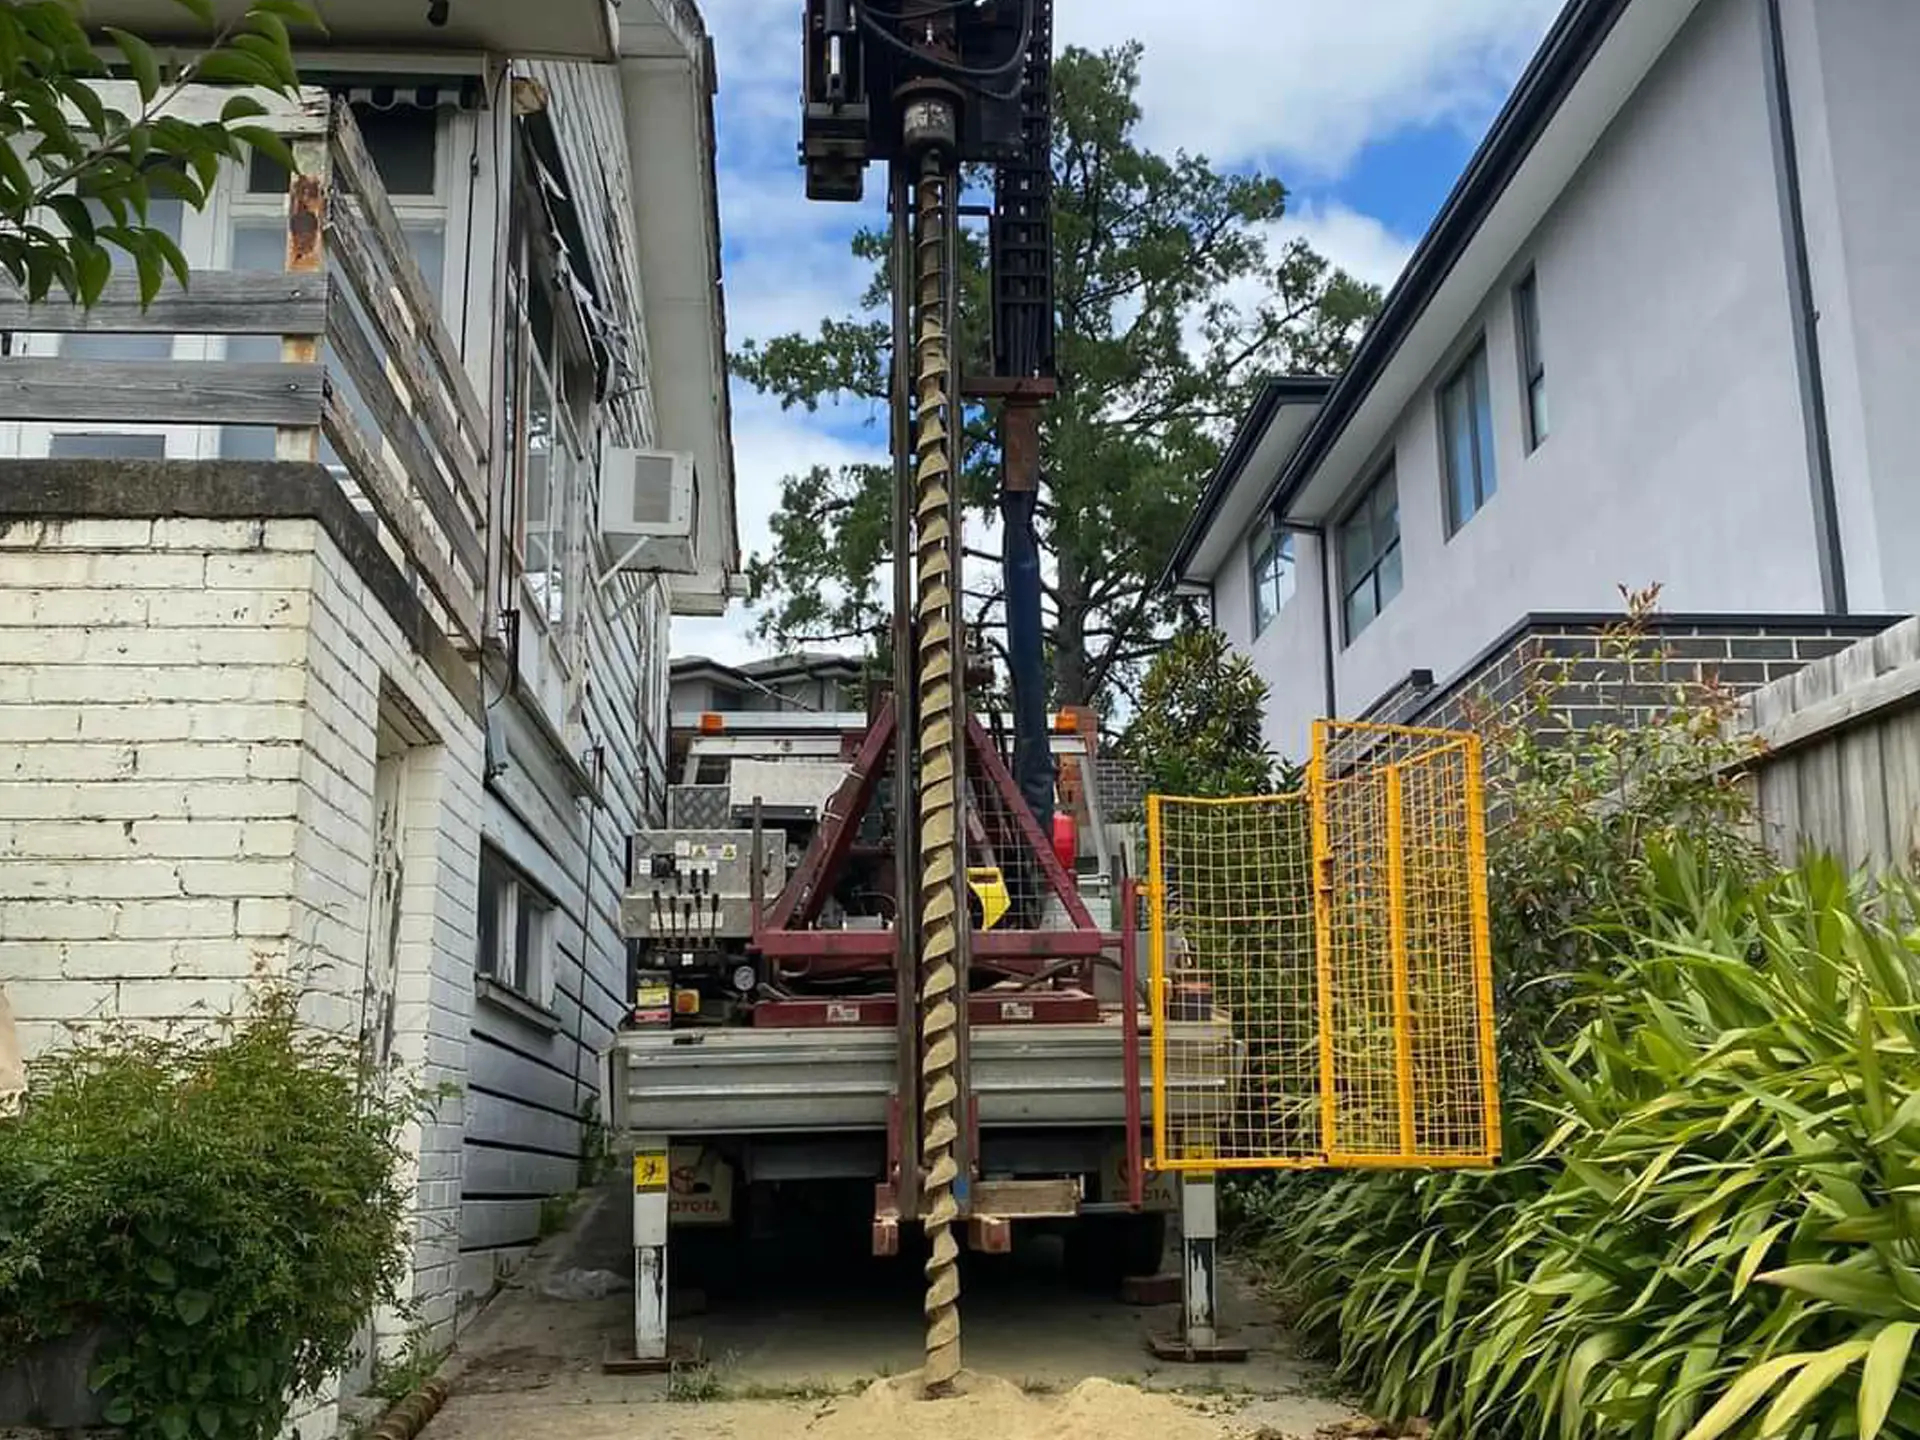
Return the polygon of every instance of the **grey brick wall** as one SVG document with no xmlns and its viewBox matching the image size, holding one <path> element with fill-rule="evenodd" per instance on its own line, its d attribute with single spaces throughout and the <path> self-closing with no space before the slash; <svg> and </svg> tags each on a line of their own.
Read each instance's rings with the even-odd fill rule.
<svg viewBox="0 0 1920 1440">
<path fill-rule="evenodd" d="M 1523 621 L 1463 673 L 1440 687 L 1419 671 L 1371 706 L 1364 718 L 1385 722 L 1452 728 L 1484 728 L 1494 717 L 1514 718 L 1537 707 L 1541 718 L 1531 722 L 1544 731 L 1650 717 L 1672 703 L 1677 689 L 1714 686 L 1736 695 L 1750 692 L 1878 633 L 1894 622 L 1893 617 L 1657 617 L 1646 624 L 1643 638 L 1626 658 L 1605 637 L 1616 616 L 1535 616 Z"/>
</svg>

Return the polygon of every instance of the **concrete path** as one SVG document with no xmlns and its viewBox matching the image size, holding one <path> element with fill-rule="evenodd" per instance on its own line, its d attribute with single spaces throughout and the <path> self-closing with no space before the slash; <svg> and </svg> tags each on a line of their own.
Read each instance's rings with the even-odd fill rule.
<svg viewBox="0 0 1920 1440">
<path fill-rule="evenodd" d="M 1010 1440 L 1085 1436 L 1087 1440 L 1212 1440 L 1225 1436 L 1310 1437 L 1354 1414 L 1327 1397 L 1320 1373 L 1291 1354 L 1286 1337 L 1245 1286 L 1234 1281 L 1224 1299 L 1225 1319 L 1253 1352 L 1245 1365 L 1189 1368 L 1159 1363 L 1145 1348 L 1146 1334 L 1172 1325 L 1173 1310 L 1138 1310 L 1074 1287 L 1061 1272 L 1057 1245 L 1041 1238 L 1006 1257 L 969 1256 L 963 1279 L 963 1340 L 970 1376 L 962 1397 L 932 1405 L 918 1400 L 912 1378 L 921 1351 L 920 1276 L 914 1261 L 875 1262 L 854 1243 L 813 1242 L 685 1260 L 674 1288 L 695 1312 L 675 1317 L 675 1337 L 690 1359 L 669 1377 L 609 1376 L 601 1363 L 630 1345 L 631 1295 L 624 1290 L 596 1299 L 554 1299 L 572 1272 L 626 1274 L 631 1266 L 621 1192 L 590 1201 L 569 1232 L 543 1247 L 463 1337 L 453 1365 L 455 1396 L 424 1433 L 424 1440 L 596 1440 L 643 1435 L 671 1440 L 771 1440 L 774 1436 L 865 1437 L 966 1436 Z"/>
</svg>

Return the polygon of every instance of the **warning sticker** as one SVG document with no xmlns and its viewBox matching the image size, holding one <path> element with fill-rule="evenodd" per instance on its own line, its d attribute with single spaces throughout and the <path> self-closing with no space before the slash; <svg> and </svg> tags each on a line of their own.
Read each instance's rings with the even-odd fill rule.
<svg viewBox="0 0 1920 1440">
<path fill-rule="evenodd" d="M 720 846 L 720 859 L 725 862 L 730 862 L 736 860 L 738 856 L 738 847 L 730 842 Z"/>
<path fill-rule="evenodd" d="M 667 1152 L 639 1152 L 634 1157 L 634 1188 L 636 1192 L 659 1192 L 668 1189 L 670 1172 Z"/>
</svg>

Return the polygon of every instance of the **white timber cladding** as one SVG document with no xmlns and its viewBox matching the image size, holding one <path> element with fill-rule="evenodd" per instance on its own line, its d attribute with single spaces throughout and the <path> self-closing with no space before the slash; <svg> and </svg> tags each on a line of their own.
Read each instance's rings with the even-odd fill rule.
<svg viewBox="0 0 1920 1440">
<path fill-rule="evenodd" d="M 533 700 L 488 694 L 490 722 L 504 741 L 505 768 L 488 781 L 483 827 L 494 900 L 514 916 L 534 910 L 523 961 L 521 936 L 474 955 L 478 981 L 466 1102 L 466 1176 L 460 1219 L 462 1305 L 480 1300 L 538 1238 L 542 1199 L 578 1184 L 583 1117 L 598 1107 L 597 1052 L 609 1041 L 625 1007 L 626 949 L 617 926 L 627 838 L 664 808 L 668 647 L 666 598 L 660 582 L 623 575 L 601 585 L 612 559 L 595 538 L 601 464 L 608 448 L 652 445 L 654 425 L 619 78 L 610 68 L 558 63 L 515 65 L 551 134 L 558 174 L 580 223 L 567 255 L 598 298 L 582 315 L 556 314 L 551 329 L 605 350 L 609 370 L 597 389 L 572 377 L 573 402 L 560 401 L 573 445 L 571 460 L 530 466 L 523 425 L 506 443 L 511 524 L 502 597 L 522 610 L 521 664 Z M 500 220 L 506 240 L 502 323 L 517 329 L 501 346 L 503 415 L 525 416 L 567 363 L 533 365 L 540 305 L 568 312 L 571 296 L 551 290 L 528 304 L 544 273 L 538 254 L 548 214 L 528 208 Z M 524 133 L 500 151 L 528 164 L 532 147 Z M 527 523 L 545 517 L 548 539 L 528 550 Z M 541 495 L 538 486 L 562 476 L 573 489 Z M 528 584 L 529 570 L 552 577 L 542 587 Z"/>
<path fill-rule="evenodd" d="M 29 1056 L 92 1026 L 197 1025 L 244 1006 L 251 975 L 291 977 L 311 1020 L 343 1034 L 370 1033 L 396 1066 L 431 1087 L 463 1083 L 472 1005 L 471 957 L 482 787 L 480 730 L 316 522 L 165 520 L 14 521 L 0 541 L 0 843 L 0 966 Z M 419 1199 L 411 1294 L 429 1325 L 453 1321 L 462 1148 L 457 1099 L 408 1134 Z M 386 907 L 370 906 L 381 752 L 388 757 L 397 881 Z M 398 1317 L 387 1317 L 389 1342 L 405 1333 Z"/>
</svg>

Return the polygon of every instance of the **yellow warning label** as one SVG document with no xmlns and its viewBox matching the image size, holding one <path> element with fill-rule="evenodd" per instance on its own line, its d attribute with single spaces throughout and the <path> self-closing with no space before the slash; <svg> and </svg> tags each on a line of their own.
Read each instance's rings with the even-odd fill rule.
<svg viewBox="0 0 1920 1440">
<path fill-rule="evenodd" d="M 634 1155 L 634 1190 L 639 1191 L 666 1191 L 669 1183 L 669 1165 L 667 1152 L 644 1152 Z"/>
</svg>

